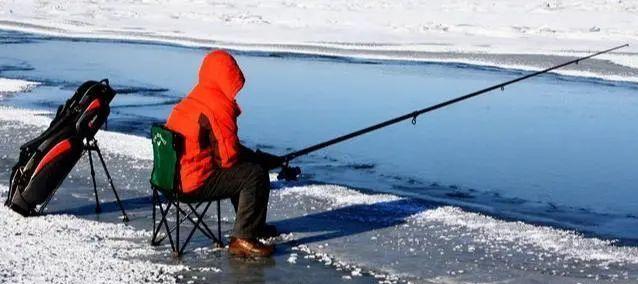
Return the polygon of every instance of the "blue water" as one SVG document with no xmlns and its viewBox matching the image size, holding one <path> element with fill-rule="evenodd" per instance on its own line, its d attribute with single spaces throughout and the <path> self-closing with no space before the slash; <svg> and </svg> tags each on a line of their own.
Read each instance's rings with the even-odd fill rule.
<svg viewBox="0 0 638 284">
<path fill-rule="evenodd" d="M 626 224 L 638 224 L 638 110 L 638 85 L 555 75 L 544 75 L 418 118 L 416 126 L 406 122 L 326 149 L 296 161 L 304 170 L 304 178 L 327 183 L 334 183 L 460 205 L 503 218 L 520 219 L 571 228 L 603 237 L 638 240 L 638 228 Z M 237 98 L 244 111 L 239 121 L 240 137 L 247 145 L 280 154 L 316 143 L 380 121 L 452 98 L 524 74 L 516 71 L 454 64 L 435 64 L 352 60 L 280 54 L 235 52 L 248 82 Z M 147 135 L 150 124 L 165 120 L 172 106 L 195 84 L 199 64 L 207 50 L 165 45 L 99 41 L 68 40 L 2 32 L 4 44 L 0 45 L 0 77 L 27 79 L 45 83 L 30 93 L 2 98 L 2 103 L 21 107 L 53 109 L 71 95 L 74 89 L 84 80 L 107 78 L 121 91 L 114 101 L 109 126 L 111 130 Z"/>
</svg>

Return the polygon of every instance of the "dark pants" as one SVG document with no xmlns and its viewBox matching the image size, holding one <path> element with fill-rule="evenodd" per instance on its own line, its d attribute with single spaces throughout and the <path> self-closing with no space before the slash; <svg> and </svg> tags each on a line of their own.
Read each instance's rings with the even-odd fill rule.
<svg viewBox="0 0 638 284">
<path fill-rule="evenodd" d="M 268 172 L 264 167 L 255 161 L 242 161 L 228 169 L 217 170 L 206 182 L 199 191 L 200 198 L 205 199 L 217 199 L 230 198 L 236 213 L 236 217 L 232 236 L 239 238 L 252 238 L 256 237 L 256 233 L 263 228 L 266 220 L 267 210 L 270 188 L 270 184 Z"/>
</svg>

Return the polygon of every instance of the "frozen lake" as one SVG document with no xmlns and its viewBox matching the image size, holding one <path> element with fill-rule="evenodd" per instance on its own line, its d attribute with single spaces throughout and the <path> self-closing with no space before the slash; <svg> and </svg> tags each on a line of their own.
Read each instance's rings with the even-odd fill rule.
<svg viewBox="0 0 638 284">
<path fill-rule="evenodd" d="M 555 75 L 544 75 L 487 95 L 420 117 L 414 127 L 409 121 L 324 150 L 296 161 L 304 170 L 304 180 L 310 183 L 342 184 L 368 192 L 384 192 L 429 203 L 457 206 L 497 218 L 572 229 L 589 236 L 618 240 L 624 245 L 634 246 L 638 240 L 638 178 L 635 173 L 638 163 L 638 85 Z M 246 86 L 237 99 L 244 110 L 239 122 L 241 137 L 247 145 L 280 154 L 328 139 L 388 118 L 440 102 L 524 74 L 516 71 L 451 64 L 415 64 L 262 53 L 236 53 L 247 79 Z M 0 97 L 2 105 L 52 110 L 67 99 L 78 85 L 85 80 L 107 78 L 120 92 L 113 102 L 109 130 L 148 136 L 150 123 L 165 120 L 173 105 L 194 85 L 199 64 L 207 50 L 173 46 L 101 41 L 66 40 L 13 33 L 0 33 L 0 77 L 24 79 L 45 84 L 26 94 Z"/>
</svg>

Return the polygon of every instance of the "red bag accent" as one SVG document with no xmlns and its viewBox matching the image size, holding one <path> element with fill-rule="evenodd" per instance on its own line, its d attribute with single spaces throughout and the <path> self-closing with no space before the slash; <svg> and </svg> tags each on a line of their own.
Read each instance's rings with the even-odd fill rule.
<svg viewBox="0 0 638 284">
<path fill-rule="evenodd" d="M 94 99 L 89 105 L 85 111 L 85 113 L 92 110 L 97 109 L 101 107 L 102 107 L 102 103 L 100 99 Z"/>
<path fill-rule="evenodd" d="M 57 157 L 71 150 L 72 145 L 69 139 L 65 139 L 54 146 L 44 157 L 38 165 L 35 170 L 33 175 L 35 176 L 38 172 L 42 170 L 42 168 L 52 161 Z"/>
</svg>

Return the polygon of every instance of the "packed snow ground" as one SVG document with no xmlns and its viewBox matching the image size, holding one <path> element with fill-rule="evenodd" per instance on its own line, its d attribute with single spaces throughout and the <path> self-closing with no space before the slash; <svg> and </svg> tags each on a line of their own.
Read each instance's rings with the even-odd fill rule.
<svg viewBox="0 0 638 284">
<path fill-rule="evenodd" d="M 82 0 L 66 1 L 2 0 L 0 4 L 0 28 L 75 37 L 147 40 L 199 46 L 219 47 L 255 51 L 275 51 L 365 58 L 433 61 L 448 61 L 525 69 L 536 69 L 547 66 L 548 58 L 527 55 L 577 56 L 625 43 L 634 45 L 617 53 L 605 55 L 599 58 L 609 61 L 605 68 L 579 67 L 575 66 L 557 71 L 564 74 L 596 77 L 615 80 L 638 81 L 638 60 L 636 42 L 638 38 L 638 0 L 601 0 L 591 1 L 569 0 L 517 0 L 513 1 L 443 0 L 420 1 L 350 0 L 329 1 L 325 0 L 298 1 L 276 0 L 261 1 L 149 0 L 142 1 L 122 0 Z"/>
<path fill-rule="evenodd" d="M 388 194 L 372 194 L 337 185 L 279 183 L 273 180 L 274 190 L 271 195 L 270 219 L 278 227 L 291 232 L 274 241 L 295 245 L 286 260 L 293 265 L 302 260 L 312 259 L 341 271 L 347 271 L 346 279 L 368 274 L 392 284 L 401 278 L 416 282 L 512 281 L 517 282 L 576 283 L 599 279 L 627 283 L 638 280 L 638 248 L 617 246 L 611 242 L 583 236 L 574 232 L 512 221 L 504 221 L 456 207 L 435 205 Z M 147 244 L 148 233 L 123 226 L 84 220 L 66 215 L 53 215 L 40 218 L 24 219 L 6 209 L 0 209 L 0 223 L 3 238 L 2 251 L 12 257 L 4 257 L 2 277 L 20 282 L 46 281 L 52 275 L 63 277 L 81 277 L 101 281 L 113 275 L 129 282 L 160 277 L 171 278 L 163 273 L 174 272 L 181 267 L 157 265 L 138 260 L 154 256 L 154 252 Z M 148 165 L 152 155 L 150 141 L 145 138 L 104 131 L 100 131 L 107 159 L 114 153 L 130 160 L 111 171 L 117 180 L 128 179 L 127 190 L 147 190 Z M 47 112 L 18 109 L 1 106 L 0 121 L 44 129 L 48 124 Z M 195 249 L 207 258 L 218 258 L 208 249 Z M 42 261 L 45 270 L 28 269 L 35 261 Z M 87 264 L 88 254 L 96 257 Z M 92 200 L 92 196 L 82 193 L 88 201 Z"/>
<path fill-rule="evenodd" d="M 184 266 L 153 263 L 148 259 L 161 255 L 144 241 L 149 238 L 151 232 L 138 230 L 121 224 L 115 224 L 86 220 L 67 215 L 51 215 L 34 218 L 25 218 L 3 206 L 0 207 L 0 282 L 13 283 L 132 283 L 155 282 L 175 282 L 176 278 L 173 274 L 183 270 Z M 7 185 L 0 185 L 0 196 L 5 197 L 8 190 Z"/>
<path fill-rule="evenodd" d="M 147 245 L 146 240 L 151 236 L 149 231 L 140 230 L 121 224 L 115 224 L 86 220 L 67 215 L 52 215 L 35 218 L 25 218 L 3 206 L 0 206 L 0 273 L 1 282 L 22 283 L 111 283 L 175 282 L 176 278 L 173 274 L 183 270 L 184 266 L 153 263 L 148 259 L 168 257 Z M 43 127 L 48 126 L 50 119 L 37 115 L 37 112 L 4 109 L 0 115 L 0 121 L 22 121 L 26 120 L 27 124 Z M 0 78 L 0 93 L 19 92 L 27 91 L 40 83 L 28 81 Z M 108 145 L 117 147 L 118 137 L 124 134 L 110 133 L 115 135 Z M 8 191 L 8 186 L 0 184 L 0 196 L 5 197 Z M 129 149 L 131 154 L 137 153 L 135 149 L 121 147 L 118 149 Z"/>
<path fill-rule="evenodd" d="M 158 252 L 145 244 L 145 240 L 150 236 L 150 232 L 138 230 L 121 224 L 113 224 L 86 220 L 66 215 L 53 215 L 36 218 L 25 218 L 0 205 L 0 252 L 0 275 L 2 282 L 23 283 L 132 283 L 151 282 L 176 282 L 173 274 L 185 269 L 179 265 L 169 265 L 150 262 L 148 258 L 157 257 Z M 0 78 L 0 94 L 26 91 L 39 84 L 29 81 Z M 29 123 L 40 126 L 47 126 L 50 120 L 32 113 Z M 14 120 L 26 113 L 18 113 L 1 111 L 0 120 Z M 0 184 L 0 195 L 5 196 L 8 190 L 7 186 Z"/>
</svg>

